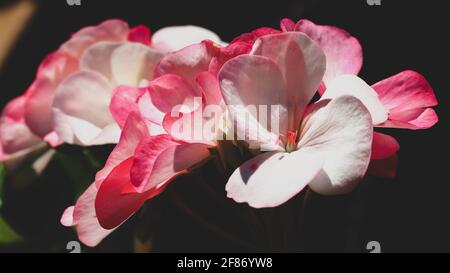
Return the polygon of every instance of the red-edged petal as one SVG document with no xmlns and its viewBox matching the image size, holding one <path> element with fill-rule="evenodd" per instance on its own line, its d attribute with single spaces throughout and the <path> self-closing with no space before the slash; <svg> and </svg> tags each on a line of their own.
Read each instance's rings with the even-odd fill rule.
<svg viewBox="0 0 450 273">
<path fill-rule="evenodd" d="M 131 172 L 132 183 L 138 192 L 142 192 L 147 191 L 168 180 L 182 172 L 186 169 L 200 162 L 209 156 L 208 145 L 202 144 L 190 144 L 174 140 L 170 135 L 157 135 L 159 136 L 150 137 L 143 139 L 136 150 L 134 158 L 134 163 Z"/>
<path fill-rule="evenodd" d="M 128 40 L 132 42 L 135 42 L 143 44 L 147 46 L 149 46 L 151 42 L 151 32 L 149 28 L 143 25 L 139 25 L 139 26 L 134 27 L 129 31 L 128 36 Z"/>
<path fill-rule="evenodd" d="M 389 120 L 382 126 L 397 128 L 420 129 L 425 129 L 433 126 L 438 120 L 436 113 L 428 107 L 436 106 L 438 102 L 431 86 L 423 76 L 416 72 L 407 70 L 395 75 L 377 83 L 372 86 L 378 94 L 381 101 L 389 111 Z"/>
<path fill-rule="evenodd" d="M 372 150 L 371 159 L 374 160 L 379 160 L 388 158 L 392 156 L 397 153 L 400 148 L 400 146 L 396 140 L 396 139 L 391 136 L 384 134 L 376 132 L 375 131 L 373 135 Z"/>
<path fill-rule="evenodd" d="M 96 181 L 102 181 L 104 179 L 108 176 L 112 169 L 128 158 L 134 155 L 134 153 L 138 145 L 141 140 L 149 135 L 148 129 L 144 121 L 140 115 L 136 112 L 131 112 L 128 116 L 127 120 L 123 128 L 121 136 L 119 142 L 111 153 L 107 160 L 103 169 L 99 171 L 96 175 Z M 101 184 L 97 182 L 97 187 Z"/>
<path fill-rule="evenodd" d="M 118 226 L 127 219 L 142 206 L 146 199 L 147 195 L 146 193 L 138 194 L 140 193 L 134 193 L 122 194 L 123 189 L 130 183 L 130 170 L 133 163 L 133 158 L 131 157 L 121 163 L 113 169 L 109 175 L 103 182 L 99 188 L 95 201 L 95 208 L 97 217 L 101 226 L 106 229 L 112 229 Z"/>
</svg>

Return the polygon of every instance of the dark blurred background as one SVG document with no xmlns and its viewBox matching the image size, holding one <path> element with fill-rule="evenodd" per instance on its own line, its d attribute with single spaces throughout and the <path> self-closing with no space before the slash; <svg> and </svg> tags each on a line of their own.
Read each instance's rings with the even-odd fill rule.
<svg viewBox="0 0 450 273">
<path fill-rule="evenodd" d="M 341 197 L 331 197 L 310 196 L 308 212 L 302 218 L 306 224 L 302 230 L 294 231 L 302 234 L 302 247 L 291 250 L 322 252 L 334 251 L 367 252 L 366 245 L 368 241 L 379 241 L 383 252 L 450 252 L 450 182 L 448 178 L 448 155 L 447 112 L 443 110 L 448 104 L 449 95 L 448 56 L 448 12 L 444 1 L 381 0 L 381 6 L 369 6 L 366 0 L 338 1 L 313 0 L 239 1 L 234 0 L 214 1 L 143 1 L 133 0 L 121 1 L 81 0 L 81 6 L 69 6 L 65 0 L 33 1 L 35 8 L 30 19 L 0 66 L 1 105 L 24 91 L 33 80 L 37 67 L 44 57 L 69 38 L 70 34 L 85 26 L 99 23 L 107 18 L 120 18 L 132 25 L 145 24 L 154 31 L 165 26 L 190 24 L 202 26 L 216 32 L 225 41 L 231 41 L 235 36 L 261 26 L 278 28 L 279 20 L 287 16 L 295 20 L 306 18 L 318 24 L 334 25 L 346 30 L 359 39 L 364 51 L 364 63 L 360 76 L 371 84 L 407 69 L 418 71 L 426 77 L 433 87 L 440 104 L 436 109 L 441 121 L 433 128 L 421 131 L 389 130 L 383 131 L 396 137 L 401 145 L 399 170 L 397 179 L 367 178 L 352 195 Z M 155 234 L 154 251 L 253 251 L 225 237 L 219 236 L 217 232 L 203 227 L 167 201 L 155 200 L 165 206 Z M 48 187 L 53 187 L 55 200 L 48 196 L 32 204 L 24 204 L 21 213 L 10 212 L 8 217 L 13 219 L 33 217 L 26 214 L 47 215 L 36 219 L 46 218 L 47 236 L 68 239 L 75 239 L 72 232 L 57 225 L 64 206 L 71 204 L 58 189 L 58 184 L 64 181 L 46 181 Z M 193 200 L 188 193 L 197 187 L 187 179 L 172 186 L 169 190 L 187 196 L 185 201 L 204 210 L 204 217 L 227 229 L 241 232 L 240 227 L 233 219 L 226 221 L 226 212 L 218 208 L 214 202 L 203 196 Z M 128 251 L 127 246 L 118 238 L 130 228 L 128 224 L 121 228 L 99 248 L 103 251 Z M 65 244 L 61 249 L 44 246 L 42 241 L 18 250 L 41 251 L 65 251 Z M 0 1 L 0 8 L 7 9 L 19 1 Z M 30 221 L 15 220 L 18 229 L 25 229 L 20 225 L 31 225 Z M 204 175 L 215 183 L 219 192 L 224 189 L 218 180 Z M 44 230 L 32 236 L 46 238 Z M 2 28 L 11 28 L 3 23 Z M 39 227 L 40 222 L 31 222 Z"/>
</svg>

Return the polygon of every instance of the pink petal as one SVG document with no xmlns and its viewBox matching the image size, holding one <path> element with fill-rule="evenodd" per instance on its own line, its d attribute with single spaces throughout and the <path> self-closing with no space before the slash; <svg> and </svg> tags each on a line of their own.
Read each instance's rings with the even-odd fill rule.
<svg viewBox="0 0 450 273">
<path fill-rule="evenodd" d="M 304 33 L 317 43 L 324 52 L 326 56 L 326 71 L 323 79 L 326 85 L 331 80 L 337 76 L 345 74 L 352 74 L 357 75 L 362 67 L 362 48 L 358 40 L 345 31 L 333 26 L 324 26 L 316 25 L 310 21 L 302 18 L 295 26 L 295 31 L 299 31 Z"/>
<path fill-rule="evenodd" d="M 368 85 L 361 79 L 355 75 L 342 75 L 337 77 L 332 80 L 327 84 L 327 88 L 321 97 L 324 99 L 336 98 L 343 95 L 350 95 L 355 97 L 359 99 L 367 108 L 371 114 L 374 125 L 380 124 L 386 121 L 388 117 L 388 111 L 381 102 L 378 97 L 377 93 Z"/>
<path fill-rule="evenodd" d="M 396 139 L 391 136 L 376 132 L 375 131 L 373 135 L 372 152 L 371 159 L 374 160 L 379 160 L 388 158 L 392 156 L 397 153 L 400 148 L 400 146 L 396 140 Z"/>
<path fill-rule="evenodd" d="M 296 151 L 291 153 L 273 152 L 264 153 L 246 162 L 242 165 L 231 175 L 226 186 L 227 196 L 240 203 L 246 202 L 251 206 L 255 208 L 275 207 L 282 204 L 300 192 L 318 173 L 321 169 L 324 160 L 306 149 L 302 151 Z"/>
<path fill-rule="evenodd" d="M 71 227 L 71 226 L 75 225 L 74 219 L 73 218 L 74 206 L 69 206 L 71 207 L 66 208 L 66 210 L 64 211 L 62 216 L 60 220 L 61 224 L 67 227 Z"/>
<path fill-rule="evenodd" d="M 203 42 L 198 44 L 194 44 L 175 52 L 170 53 L 163 57 L 160 62 L 156 67 L 154 73 L 154 77 L 156 78 L 166 74 L 174 74 L 183 78 L 194 85 L 195 79 L 200 72 L 207 71 L 212 58 L 214 56 L 221 50 L 210 43 Z"/>
<path fill-rule="evenodd" d="M 288 96 L 284 79 L 281 70 L 273 61 L 266 57 L 250 55 L 240 55 L 227 62 L 223 67 L 218 76 L 222 92 L 223 97 L 233 117 L 237 124 L 238 135 L 245 137 L 246 141 L 255 142 L 254 145 L 272 143 L 277 143 L 279 134 L 286 135 L 287 131 L 287 118 Z M 254 106 L 267 106 L 269 117 L 266 124 L 260 124 L 261 119 L 258 120 L 258 109 L 253 110 L 249 108 Z M 278 107 L 277 111 L 270 111 L 272 106 Z M 270 127 L 276 126 L 279 122 L 278 130 Z M 272 121 L 277 123 L 272 124 Z"/>
<path fill-rule="evenodd" d="M 133 184 L 138 192 L 142 192 L 150 190 L 170 179 L 182 172 L 186 169 L 200 162 L 209 156 L 208 145 L 200 144 L 189 144 L 177 141 L 168 135 L 160 135 L 158 136 L 150 137 L 143 139 L 136 150 L 133 166 L 131 170 L 131 179 Z"/>
<path fill-rule="evenodd" d="M 97 193 L 97 188 L 94 182 L 78 199 L 74 207 L 73 206 L 66 209 L 61 219 L 61 223 L 66 226 L 76 225 L 77 234 L 81 242 L 90 247 L 94 247 L 100 243 L 104 238 L 110 234 L 113 230 L 108 230 L 101 227 L 96 215 L 95 206 L 95 200 Z"/>
<path fill-rule="evenodd" d="M 406 111 L 395 113 L 390 114 L 389 119 L 384 123 L 378 126 L 380 127 L 397 128 L 402 128 L 414 130 L 431 128 L 433 126 L 439 121 L 438 117 L 435 111 L 429 107 L 425 109 L 414 109 Z"/>
<path fill-rule="evenodd" d="M 140 43 L 144 45 L 149 46 L 151 42 L 151 34 L 150 29 L 143 25 L 139 25 L 139 26 L 134 27 L 129 31 L 128 36 L 128 40 L 132 42 L 135 42 Z"/>
<path fill-rule="evenodd" d="M 252 44 L 251 44 L 243 42 L 234 42 L 223 48 L 221 48 L 219 53 L 211 59 L 208 70 L 214 75 L 217 75 L 222 67 L 226 62 L 232 58 L 240 55 L 249 53 L 251 50 L 253 42 Z"/>
<path fill-rule="evenodd" d="M 203 96 L 205 100 L 205 103 L 208 105 L 212 104 L 217 105 L 221 104 L 223 102 L 223 98 L 221 92 L 218 79 L 212 73 L 208 72 L 204 71 L 206 72 L 201 72 L 196 78 L 196 80 L 202 91 Z"/>
<path fill-rule="evenodd" d="M 317 193 L 326 195 L 347 193 L 355 187 L 365 174 L 370 161 L 371 153 L 373 129 L 371 117 L 366 107 L 357 98 L 350 96 L 342 96 L 328 101 L 322 100 L 310 106 L 302 123 L 301 128 L 300 140 L 298 144 L 299 152 L 303 149 L 309 149 L 313 152 L 319 154 L 324 163 L 321 173 L 308 185 Z"/>
<path fill-rule="evenodd" d="M 0 156 L 0 160 L 4 160 L 10 155 L 17 153 L 22 153 L 30 149 L 42 141 L 35 135 L 34 135 L 25 123 L 24 116 L 24 109 L 27 98 L 24 96 L 20 96 L 9 102 L 4 109 L 0 119 L 0 146 L 2 150 L 2 154 Z"/>
<path fill-rule="evenodd" d="M 72 58 L 67 55 L 56 52 L 47 56 L 41 64 L 38 70 L 36 78 L 32 84 L 26 92 L 27 100 L 25 104 L 25 119 L 27 124 L 34 134 L 43 137 L 53 131 L 52 112 L 52 106 L 55 90 L 61 81 L 78 69 L 78 61 Z"/>
<path fill-rule="evenodd" d="M 114 118 L 119 125 L 123 127 L 127 119 L 129 114 L 133 112 L 139 112 L 146 122 L 148 122 L 149 127 L 154 124 L 157 125 L 157 124 L 161 125 L 165 114 L 157 109 L 153 103 L 150 97 L 147 87 L 143 88 L 139 88 L 127 86 L 118 86 L 115 90 L 111 100 L 110 106 L 110 110 Z"/>
<path fill-rule="evenodd" d="M 294 31 L 296 23 L 292 20 L 288 18 L 285 18 L 280 21 L 280 28 L 281 28 L 283 32 L 287 32 Z"/>
<path fill-rule="evenodd" d="M 416 72 L 412 71 L 404 71 L 373 85 L 373 87 L 378 94 L 382 102 L 389 111 L 389 119 L 387 123 L 383 125 L 385 127 L 419 129 L 425 129 L 434 125 L 438 120 L 437 116 L 433 110 L 429 108 L 437 105 L 438 103 L 432 88 L 423 76 Z"/>
<path fill-rule="evenodd" d="M 176 51 L 186 47 L 203 41 L 204 40 L 210 40 L 219 44 L 222 43 L 220 39 L 216 34 L 211 31 L 201 27 L 195 26 L 173 26 L 160 29 L 153 34 L 152 41 L 152 47 L 158 48 L 167 52 L 172 51 Z"/>
<path fill-rule="evenodd" d="M 324 53 L 309 37 L 302 33 L 292 32 L 277 34 L 264 36 L 255 42 L 251 54 L 254 55 L 260 55 L 269 58 L 276 63 L 281 70 L 285 80 L 287 92 L 286 96 L 289 103 L 289 130 L 294 131 L 300 122 L 302 114 L 304 110 L 316 92 L 319 86 L 325 71 L 326 62 Z"/>
<path fill-rule="evenodd" d="M 140 115 L 136 112 L 131 112 L 128 116 L 127 120 L 123 128 L 121 136 L 119 142 L 111 153 L 107 160 L 103 169 L 99 171 L 96 175 L 96 181 L 101 181 L 106 178 L 113 169 L 128 158 L 134 155 L 134 153 L 138 145 L 141 140 L 149 135 L 149 133 L 145 123 Z M 100 186 L 100 183 L 97 183 L 97 186 Z"/>
<path fill-rule="evenodd" d="M 128 115 L 132 112 L 139 112 L 138 102 L 142 95 L 149 90 L 146 88 L 139 88 L 128 86 L 118 86 L 114 91 L 110 104 L 110 110 L 115 120 L 119 125 L 121 127 L 123 127 L 128 118 Z"/>
<path fill-rule="evenodd" d="M 80 58 L 84 51 L 89 47 L 95 43 L 101 41 L 109 41 L 114 42 L 127 40 L 127 37 L 129 32 L 129 28 L 127 23 L 123 21 L 115 19 L 110 19 L 112 20 L 107 20 L 96 26 L 89 26 L 82 29 L 75 33 L 71 38 L 71 39 L 62 45 L 59 50 L 60 51 L 71 56 L 75 58 Z"/>
<path fill-rule="evenodd" d="M 234 39 L 231 43 L 232 44 L 236 43 L 237 42 L 243 42 L 252 45 L 257 39 L 266 35 L 278 34 L 282 32 L 276 29 L 266 27 L 262 27 L 254 30 L 249 33 L 246 33 L 242 34 Z"/>
<path fill-rule="evenodd" d="M 170 147 L 180 145 L 181 143 L 175 140 L 169 135 L 166 134 L 164 135 L 153 136 L 142 139 L 135 151 L 135 161 L 131 170 L 131 179 L 132 183 L 138 191 L 143 192 L 146 185 L 153 171 L 154 165 L 157 159 L 164 151 Z"/>
<path fill-rule="evenodd" d="M 64 143 L 62 141 L 59 137 L 56 132 L 51 132 L 45 136 L 43 140 L 49 144 L 52 148 L 54 148 Z"/>
<path fill-rule="evenodd" d="M 222 132 L 218 126 L 220 125 L 219 121 L 223 113 L 223 109 L 218 106 L 214 109 L 209 108 L 209 110 L 215 110 L 210 117 L 208 111 L 201 107 L 190 113 L 176 113 L 179 115 L 167 114 L 165 117 L 162 125 L 165 131 L 175 139 L 184 141 L 190 143 L 201 143 L 210 145 L 214 145 L 218 135 Z M 206 127 L 210 125 L 213 127 Z"/>
<path fill-rule="evenodd" d="M 149 86 L 149 90 L 152 102 L 161 112 L 168 113 L 172 112 L 176 106 L 182 106 L 179 110 L 184 113 L 192 112 L 196 107 L 194 101 L 196 97 L 201 97 L 201 93 L 198 91 L 192 88 L 188 81 L 181 77 L 177 75 L 173 74 L 169 74 L 160 77 L 152 81 Z"/>
</svg>

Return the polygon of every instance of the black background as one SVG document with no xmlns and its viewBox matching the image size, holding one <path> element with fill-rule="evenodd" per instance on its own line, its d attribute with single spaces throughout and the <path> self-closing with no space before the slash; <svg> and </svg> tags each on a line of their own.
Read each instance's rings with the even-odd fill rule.
<svg viewBox="0 0 450 273">
<path fill-rule="evenodd" d="M 422 131 L 390 130 L 384 131 L 396 137 L 401 146 L 398 177 L 394 179 L 370 178 L 364 181 L 359 189 L 349 196 L 328 198 L 312 196 L 305 229 L 301 231 L 305 245 L 297 251 L 349 251 L 366 252 L 365 243 L 375 240 L 380 242 L 384 252 L 450 251 L 450 188 L 448 176 L 447 113 L 444 109 L 448 104 L 449 94 L 448 57 L 448 10 L 443 1 L 382 0 L 382 6 L 369 6 L 365 0 L 326 1 L 322 0 L 262 1 L 227 0 L 223 1 L 172 1 L 168 0 L 148 1 L 137 0 L 115 1 L 82 0 L 82 6 L 68 6 L 65 0 L 38 1 L 39 9 L 13 50 L 0 72 L 1 105 L 24 91 L 33 80 L 38 65 L 47 54 L 54 50 L 74 32 L 82 27 L 99 23 L 107 18 L 119 18 L 125 20 L 131 25 L 145 24 L 155 31 L 163 26 L 190 24 L 202 26 L 218 33 L 225 42 L 240 34 L 262 26 L 278 28 L 279 20 L 286 16 L 294 19 L 307 18 L 318 24 L 333 25 L 343 28 L 359 39 L 364 51 L 364 63 L 360 76 L 370 84 L 407 69 L 418 71 L 425 76 L 434 88 L 439 104 L 436 110 L 440 118 L 439 123 L 431 129 Z M 168 205 L 159 230 L 156 251 L 249 251 L 214 235 L 183 218 L 180 212 Z M 216 215 L 223 212 L 199 199 L 194 201 L 210 210 L 206 215 Z M 173 191 L 188 192 L 192 189 L 187 181 L 173 186 Z M 107 242 L 104 251 L 124 251 L 116 244 Z M 69 200 L 54 212 L 38 211 L 34 213 L 58 215 Z M 13 217 L 28 217 L 22 214 Z M 40 249 L 47 252 L 53 249 Z"/>
</svg>

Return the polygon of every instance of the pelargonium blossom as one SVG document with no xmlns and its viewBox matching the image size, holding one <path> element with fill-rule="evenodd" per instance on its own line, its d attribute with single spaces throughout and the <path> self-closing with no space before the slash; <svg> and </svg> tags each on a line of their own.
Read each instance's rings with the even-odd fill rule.
<svg viewBox="0 0 450 273">
<path fill-rule="evenodd" d="M 238 202 L 245 202 L 256 208 L 277 206 L 285 202 L 298 193 L 306 186 L 321 194 L 339 194 L 349 192 L 365 174 L 370 159 L 372 135 L 372 121 L 369 111 L 358 99 L 352 96 L 341 96 L 330 100 L 324 99 L 308 105 L 318 88 L 325 72 L 326 64 L 325 54 L 320 47 L 305 34 L 292 32 L 288 33 L 266 35 L 257 39 L 250 54 L 238 56 L 225 63 L 219 74 L 219 78 L 223 96 L 231 113 L 236 106 L 259 105 L 279 105 L 281 110 L 279 116 L 280 130 L 276 137 L 270 136 L 259 139 L 276 141 L 269 146 L 279 145 L 276 150 L 262 153 L 246 162 L 233 173 L 226 186 L 228 196 Z M 248 126 L 247 133 L 251 135 L 250 128 L 256 128 L 258 134 L 275 134 L 261 123 L 254 126 Z M 236 119 L 237 127 L 248 125 L 242 119 Z M 249 122 L 260 122 L 255 117 Z M 268 143 L 260 143 L 266 147 Z"/>
<path fill-rule="evenodd" d="M 392 137 L 373 132 L 373 126 L 391 126 L 414 129 L 430 127 L 436 122 L 434 111 L 428 108 L 437 103 L 430 85 L 418 73 L 407 71 L 370 87 L 356 75 L 362 66 L 362 51 L 358 41 L 343 30 L 334 27 L 318 26 L 306 20 L 295 23 L 286 19 L 281 22 L 281 30 L 262 28 L 240 36 L 227 46 L 221 47 L 221 42 L 203 41 L 172 52 L 162 51 L 165 55 L 156 63 L 152 63 L 152 78 L 139 78 L 133 77 L 133 81 L 118 82 L 100 110 L 121 130 L 120 140 L 94 181 L 73 206 L 66 209 L 60 221 L 67 226 L 76 226 L 80 240 L 88 246 L 94 246 L 137 211 L 148 200 L 161 193 L 174 178 L 201 164 L 211 156 L 210 149 L 216 146 L 215 134 L 205 136 L 203 127 L 193 127 L 194 134 L 201 130 L 201 140 L 176 133 L 173 128 L 180 125 L 189 128 L 194 117 L 209 106 L 218 106 L 219 112 L 231 119 L 250 146 L 256 145 L 265 149 L 233 171 L 226 186 L 228 196 L 238 202 L 245 202 L 256 208 L 278 206 L 308 187 L 318 193 L 326 195 L 347 193 L 353 189 L 364 176 L 370 163 L 391 159 L 399 149 L 398 143 Z M 247 106 L 277 106 L 278 112 L 270 112 L 271 121 L 279 124 L 264 122 L 250 111 L 239 112 Z M 98 68 L 96 58 L 109 58 L 108 50 L 98 50 L 91 53 L 92 65 L 111 76 L 114 70 L 108 66 Z M 389 168 L 381 163 L 376 174 L 391 175 L 396 163 L 391 160 Z M 144 54 L 137 57 L 138 62 L 149 64 Z M 322 97 L 317 102 L 311 100 L 318 90 Z M 151 43 L 156 49 L 165 44 L 154 42 L 155 33 Z M 128 70 L 120 70 L 119 77 L 127 75 Z M 203 116 L 205 123 L 214 121 Z M 224 127 L 219 133 L 230 133 Z M 84 81 L 74 80 L 76 86 Z M 201 103 L 195 103 L 198 97 L 202 98 Z M 173 35 L 161 36 L 169 39 Z"/>
<path fill-rule="evenodd" d="M 163 57 L 155 69 L 156 78 L 143 87 L 120 86 L 115 90 L 110 106 L 112 115 L 122 129 L 120 141 L 109 157 L 103 169 L 97 173 L 95 181 L 78 200 L 76 204 L 66 209 L 61 219 L 62 223 L 67 226 L 76 225 L 79 238 L 85 245 L 94 246 L 141 207 L 144 202 L 162 192 L 168 183 L 188 169 L 199 164 L 210 157 L 209 148 L 215 144 L 212 139 L 195 140 L 171 135 L 171 126 L 174 122 L 183 121 L 183 115 L 189 116 L 209 104 L 219 105 L 223 103 L 217 79 L 212 73 L 208 72 L 211 61 L 221 56 L 221 48 L 209 41 L 188 46 L 178 51 L 170 53 Z M 187 106 L 181 116 L 173 117 L 170 109 L 177 105 Z M 192 99 L 197 96 L 204 98 L 203 104 L 193 109 Z"/>
<path fill-rule="evenodd" d="M 35 148 L 42 146 L 44 141 L 55 147 L 63 142 L 81 145 L 94 145 L 108 143 L 117 143 L 120 131 L 109 111 L 109 102 L 115 87 L 122 84 L 136 86 L 153 78 L 153 68 L 163 55 L 171 51 L 177 50 L 187 45 L 208 39 L 221 43 L 219 37 L 210 31 L 199 27 L 191 26 L 169 27 L 159 30 L 151 37 L 149 29 L 142 25 L 130 29 L 127 23 L 120 20 L 108 20 L 98 25 L 84 28 L 76 33 L 56 51 L 52 53 L 43 61 L 38 70 L 36 79 L 24 94 L 9 103 L 2 115 L 0 122 L 1 161 L 6 160 L 22 155 Z"/>
<path fill-rule="evenodd" d="M 264 27 L 239 36 L 232 41 L 230 45 L 237 44 L 250 46 L 260 37 L 271 34 L 285 32 L 301 32 L 306 34 L 320 46 L 326 55 L 326 70 L 318 91 L 321 96 L 330 83 L 335 87 L 340 84 L 348 92 L 347 81 L 359 82 L 360 89 L 366 91 L 357 96 L 372 110 L 374 127 L 412 129 L 426 129 L 431 127 L 439 121 L 437 115 L 431 107 L 436 106 L 437 102 L 432 88 L 425 78 L 417 72 L 407 70 L 374 84 L 370 87 L 361 79 L 356 79 L 349 75 L 357 75 L 362 67 L 363 59 L 362 47 L 358 40 L 343 29 L 332 26 L 317 25 L 306 19 L 301 19 L 297 23 L 286 17 L 280 21 L 280 30 Z M 369 174 L 386 177 L 392 177 L 396 175 L 398 161 L 397 152 L 401 147 L 396 139 L 391 136 L 374 131 L 372 153 L 372 159 L 369 169 Z M 386 115 L 379 121 L 381 111 Z M 343 91 L 338 91 L 341 96 Z M 330 91 L 327 96 L 331 95 Z"/>
</svg>

